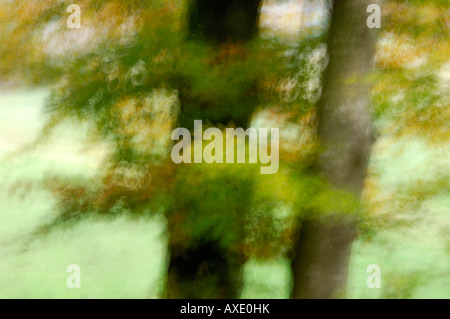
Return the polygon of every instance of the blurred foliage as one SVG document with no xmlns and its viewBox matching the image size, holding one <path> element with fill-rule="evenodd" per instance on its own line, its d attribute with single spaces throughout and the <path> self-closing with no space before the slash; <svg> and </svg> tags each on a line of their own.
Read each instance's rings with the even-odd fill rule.
<svg viewBox="0 0 450 319">
<path fill-rule="evenodd" d="M 187 38 L 187 1 L 95 1 L 86 0 L 76 2 L 82 8 L 82 28 L 69 30 L 65 25 L 68 15 L 65 11 L 69 1 L 53 1 L 1 3 L 1 11 L 5 21 L 1 26 L 6 46 L 0 50 L 1 59 L 0 72 L 3 80 L 17 80 L 39 84 L 52 83 L 52 90 L 46 106 L 48 122 L 40 139 L 45 139 L 64 118 L 92 122 L 98 134 L 114 144 L 114 151 L 105 166 L 105 178 L 101 181 L 95 180 L 80 184 L 51 178 L 46 184 L 60 196 L 60 217 L 55 224 L 77 220 L 88 212 L 111 217 L 118 212 L 139 215 L 166 211 L 171 231 L 171 241 L 182 246 L 194 245 L 204 237 L 219 241 L 220 245 L 242 254 L 268 258 L 289 253 L 297 223 L 298 213 L 319 190 L 322 182 L 306 170 L 314 157 L 316 124 L 314 104 L 321 94 L 321 74 L 328 62 L 322 35 L 310 36 L 294 44 L 281 43 L 277 38 L 257 39 L 245 44 L 225 44 L 217 46 Z M 176 126 L 191 127 L 194 119 L 203 119 L 206 123 L 232 127 L 247 125 L 232 119 L 250 118 L 255 110 L 260 110 L 253 120 L 260 126 L 285 127 L 287 133 L 280 136 L 280 172 L 272 176 L 260 176 L 257 165 L 189 165 L 176 167 L 168 159 L 171 132 Z M 241 207 L 253 207 L 250 212 L 243 211 Z M 179 118 L 181 106 L 186 118 Z M 320 206 L 320 199 L 327 195 L 322 194 L 315 202 Z"/>
<path fill-rule="evenodd" d="M 323 34 L 306 36 L 294 44 L 287 44 L 276 38 L 258 38 L 244 45 L 226 44 L 214 49 L 210 44 L 187 39 L 187 1 L 169 0 L 126 1 L 108 0 L 77 0 L 82 10 L 82 29 L 68 29 L 66 7 L 72 2 L 55 0 L 0 2 L 0 77 L 2 81 L 53 85 L 47 105 L 48 121 L 42 139 L 64 118 L 93 122 L 97 134 L 114 145 L 114 152 L 105 164 L 104 180 L 74 181 L 50 179 L 47 185 L 59 195 L 61 217 L 57 222 L 78 220 L 89 211 L 105 217 L 127 212 L 132 215 L 152 214 L 164 210 L 172 227 L 171 241 L 187 247 L 199 238 L 208 237 L 240 254 L 269 258 L 289 255 L 299 215 L 327 209 L 331 203 L 349 212 L 357 212 L 357 199 L 332 188 L 309 170 L 316 152 L 316 122 L 314 106 L 321 94 L 321 74 L 328 62 Z M 372 103 L 375 122 L 380 136 L 409 136 L 426 138 L 429 143 L 448 143 L 450 135 L 449 80 L 449 8 L 446 0 L 387 1 L 383 9 L 383 27 L 378 44 L 375 71 L 368 80 L 373 82 Z M 190 165 L 175 167 L 168 159 L 171 132 L 180 122 L 180 107 L 191 117 L 181 120 L 186 127 L 194 119 L 202 119 L 210 125 L 235 117 L 240 118 L 253 113 L 252 123 L 261 127 L 280 127 L 280 171 L 274 175 L 260 175 L 256 165 Z M 360 213 L 360 234 L 370 237 L 379 229 L 396 223 L 390 212 L 396 209 L 403 210 L 420 200 L 450 188 L 447 170 L 439 179 L 405 187 L 396 192 L 383 196 L 376 169 L 371 169 L 365 188 L 365 214 Z M 416 285 L 416 280 L 399 277 L 386 297 L 404 295 Z M 239 208 L 247 206 L 252 208 L 247 213 Z M 226 123 L 230 128 L 242 123 Z M 180 93 L 185 103 L 180 106 Z"/>
<path fill-rule="evenodd" d="M 430 145 L 447 145 L 450 138 L 450 109 L 449 105 L 450 89 L 450 66 L 448 58 L 450 53 L 449 28 L 449 7 L 447 1 L 388 1 L 384 7 L 384 24 L 378 43 L 376 62 L 377 69 L 372 76 L 373 83 L 372 100 L 375 123 L 380 137 L 401 138 L 405 140 L 423 140 Z M 394 210 L 408 211 L 434 195 L 445 192 L 449 189 L 448 168 L 443 167 L 442 174 L 434 178 L 426 176 L 418 183 L 405 185 L 388 195 L 379 179 L 379 169 L 374 166 L 369 173 L 365 189 L 365 199 L 370 213 L 366 218 L 379 218 L 378 222 L 373 221 L 378 229 L 395 222 L 395 215 L 388 213 Z M 380 144 L 379 153 L 389 145 Z"/>
<path fill-rule="evenodd" d="M 372 100 L 378 127 L 385 134 L 416 134 L 421 135 L 425 131 L 433 131 L 428 136 L 430 140 L 443 141 L 449 138 L 450 109 L 448 105 L 449 98 L 448 57 L 450 52 L 448 3 L 437 1 L 391 1 L 384 6 L 385 15 L 383 31 L 379 39 L 376 62 L 379 70 L 374 76 L 375 84 L 373 90 Z"/>
<path fill-rule="evenodd" d="M 439 213 L 428 210 L 424 204 L 440 197 L 449 198 L 450 181 L 449 177 L 448 148 L 450 137 L 450 109 L 449 105 L 450 89 L 450 75 L 449 6 L 448 1 L 401 1 L 387 1 L 383 9 L 383 27 L 379 37 L 376 58 L 376 70 L 370 77 L 373 82 L 372 99 L 373 114 L 379 138 L 373 156 L 376 160 L 371 163 L 364 190 L 364 207 L 366 214 L 360 216 L 359 231 L 363 245 L 368 245 L 381 230 L 387 231 L 392 237 L 385 247 L 395 245 L 395 234 L 407 230 L 427 228 L 441 240 L 438 233 L 448 228 L 448 217 L 439 218 Z M 384 283 L 379 298 L 415 298 L 417 289 L 434 280 L 441 283 L 443 275 L 429 267 L 421 268 L 420 260 L 428 260 L 429 256 L 424 254 L 415 265 L 409 265 L 406 259 L 387 270 L 383 276 Z M 435 238 L 420 231 L 417 235 L 418 241 L 423 245 Z M 430 244 L 428 253 L 443 253 L 434 244 Z M 408 246 L 414 240 L 412 236 L 407 236 L 403 239 Z M 442 255 L 433 262 L 445 262 L 446 256 Z M 411 247 L 416 257 L 421 254 Z M 448 209 L 443 208 L 442 214 L 448 214 Z M 428 153 L 433 152 L 435 159 Z M 407 266 L 413 269 L 405 271 Z"/>
</svg>

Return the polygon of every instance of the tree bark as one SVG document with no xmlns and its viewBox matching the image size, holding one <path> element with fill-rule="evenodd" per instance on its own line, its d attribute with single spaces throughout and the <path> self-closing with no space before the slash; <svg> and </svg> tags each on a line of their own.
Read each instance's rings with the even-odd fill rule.
<svg viewBox="0 0 450 319">
<path fill-rule="evenodd" d="M 190 248 L 176 243 L 169 239 L 170 253 L 171 254 L 166 289 L 167 298 L 238 298 L 242 282 L 241 277 L 241 269 L 243 261 L 238 258 L 216 241 L 208 238 L 203 238 L 199 242 L 191 243 Z M 237 0 L 192 0 L 190 4 L 189 31 L 189 38 L 209 43 L 214 50 L 220 50 L 221 44 L 237 44 L 246 42 L 256 35 L 258 23 L 260 0 L 241 1 Z M 193 114 L 199 113 L 192 110 L 183 109 L 183 101 L 197 108 L 196 111 L 201 108 L 200 102 L 184 100 L 186 95 L 180 90 L 181 109 L 180 120 L 188 129 L 193 123 Z M 215 124 L 226 126 L 230 120 L 237 124 L 245 125 L 249 120 L 248 112 L 242 112 L 237 117 L 234 113 L 231 118 L 220 118 Z M 175 193 L 177 214 L 189 214 L 192 204 L 183 201 L 183 193 L 179 196 Z M 245 212 L 248 206 L 244 201 L 234 203 L 238 210 Z M 169 221 L 169 236 L 174 235 L 176 224 Z M 232 192 L 249 192 L 249 185 L 237 188 Z M 189 198 L 190 201 L 204 201 L 203 194 L 199 194 L 198 198 Z M 233 194 L 229 194 L 228 199 L 233 201 Z"/>
<path fill-rule="evenodd" d="M 205 0 L 196 0 L 190 2 L 189 33 L 191 37 L 198 37 L 204 40 L 215 43 L 234 42 L 243 42 L 251 40 L 257 34 L 259 14 L 259 9 L 261 0 L 221 0 L 217 1 Z"/>
<path fill-rule="evenodd" d="M 349 192 L 359 198 L 362 192 L 371 146 L 374 141 L 369 108 L 370 86 L 367 82 L 367 76 L 372 70 L 376 39 L 376 29 L 369 29 L 366 23 L 369 13 L 366 12 L 368 5 L 377 2 L 373 0 L 336 0 L 334 5 L 328 43 L 330 58 L 330 64 L 324 76 L 323 94 L 318 106 L 319 124 L 319 137 L 321 141 L 322 149 L 316 166 L 321 174 L 326 178 L 333 187 Z M 356 234 L 356 216 L 330 206 L 328 212 L 315 212 L 319 218 L 312 218 L 303 222 L 300 233 L 296 256 L 292 263 L 294 280 L 292 294 L 293 298 L 330 298 L 343 297 L 347 279 L 347 273 L 351 246 Z"/>
</svg>

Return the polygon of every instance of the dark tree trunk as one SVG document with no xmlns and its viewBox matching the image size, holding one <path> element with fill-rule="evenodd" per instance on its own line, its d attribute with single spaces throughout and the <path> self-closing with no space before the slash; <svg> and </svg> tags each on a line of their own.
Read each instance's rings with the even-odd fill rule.
<svg viewBox="0 0 450 319">
<path fill-rule="evenodd" d="M 257 31 L 258 25 L 260 0 L 220 0 L 216 1 L 206 0 L 195 0 L 190 2 L 189 32 L 191 37 L 197 37 L 214 43 L 235 42 L 244 42 L 253 38 Z"/>
<path fill-rule="evenodd" d="M 177 245 L 171 245 L 171 258 L 168 271 L 167 288 L 167 298 L 176 299 L 234 299 L 239 298 L 239 294 L 242 282 L 240 276 L 240 264 L 231 262 L 227 255 L 227 250 L 221 247 L 219 243 L 213 240 L 200 243 L 194 247 L 189 249 L 181 248 Z"/>
<path fill-rule="evenodd" d="M 329 181 L 332 186 L 351 193 L 359 198 L 362 190 L 371 146 L 374 140 L 371 123 L 369 107 L 370 87 L 367 83 L 367 76 L 372 70 L 376 37 L 376 29 L 368 29 L 366 22 L 369 15 L 366 11 L 369 4 L 378 2 L 373 0 L 339 0 L 334 2 L 332 21 L 329 34 L 329 44 L 330 64 L 325 74 L 323 94 L 318 106 L 319 122 L 319 135 L 322 145 L 322 151 L 317 164 L 318 169 Z M 329 206 L 328 218 L 321 214 L 313 214 L 323 216 L 305 221 L 301 228 L 297 252 L 292 264 L 294 277 L 293 298 L 326 298 L 343 297 L 347 278 L 348 263 L 352 244 L 356 231 L 356 216 Z"/>
<path fill-rule="evenodd" d="M 216 241 L 205 238 L 195 243 L 190 243 L 189 248 L 169 240 L 171 258 L 169 266 L 166 291 L 168 298 L 238 298 L 241 286 L 241 268 L 243 261 L 238 258 Z M 246 42 L 256 35 L 258 23 L 260 0 L 241 1 L 237 0 L 190 0 L 189 38 L 209 43 L 214 50 L 220 50 L 221 44 L 238 44 Z M 199 114 L 198 110 L 192 110 L 193 107 L 201 108 L 200 102 L 183 100 L 190 94 L 183 94 L 183 90 L 180 90 L 181 107 L 180 122 L 189 129 L 193 123 L 193 114 Z M 216 124 L 226 126 L 230 120 L 243 126 L 249 121 L 249 112 L 220 119 L 214 119 Z M 177 202 L 174 206 L 178 214 L 189 213 L 189 204 L 182 202 L 183 194 L 175 195 Z M 248 206 L 245 202 L 235 203 L 239 210 L 245 212 Z M 249 192 L 248 186 L 242 186 L 243 189 L 234 189 L 233 193 L 238 192 Z M 169 220 L 169 234 L 173 232 L 174 225 Z M 189 200 L 204 200 L 203 194 L 199 194 L 198 198 Z M 183 109 L 183 104 L 190 105 L 191 110 Z M 230 194 L 229 200 L 233 200 L 233 194 Z"/>
</svg>

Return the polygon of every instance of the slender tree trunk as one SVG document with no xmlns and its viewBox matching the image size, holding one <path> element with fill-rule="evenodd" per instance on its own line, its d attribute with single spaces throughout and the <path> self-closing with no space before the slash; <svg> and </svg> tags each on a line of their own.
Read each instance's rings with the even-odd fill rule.
<svg viewBox="0 0 450 319">
<path fill-rule="evenodd" d="M 238 298 L 242 282 L 241 277 L 241 268 L 243 261 L 236 257 L 216 240 L 204 238 L 198 242 L 189 244 L 190 248 L 186 248 L 178 242 L 169 241 L 171 257 L 169 267 L 166 291 L 168 298 Z M 190 5 L 189 30 L 191 39 L 203 41 L 210 44 L 213 49 L 219 50 L 222 44 L 237 44 L 246 42 L 256 35 L 258 23 L 260 0 L 241 1 L 237 0 L 191 0 Z M 183 194 L 175 195 L 177 202 L 174 206 L 177 215 L 188 214 L 192 207 L 192 201 L 204 201 L 207 194 L 198 194 L 198 198 L 191 198 L 185 203 Z M 191 110 L 183 109 L 183 103 L 185 96 L 180 89 L 181 109 L 180 122 L 188 128 L 193 124 L 193 114 L 198 114 L 197 109 Z M 237 116 L 233 114 L 229 117 L 219 119 L 217 124 L 226 126 L 230 120 L 239 125 L 245 126 L 249 121 L 248 114 L 243 116 L 244 112 Z M 232 201 L 236 193 L 249 192 L 249 185 L 234 188 L 234 190 L 226 196 Z M 231 205 L 233 210 L 246 211 L 248 204 L 242 201 Z M 176 223 L 183 222 L 176 220 L 172 223 L 169 219 L 169 234 L 175 234 Z M 189 101 L 189 104 L 201 108 L 195 101 Z M 211 207 L 212 211 L 221 207 Z M 198 179 L 195 183 L 201 183 Z"/>
<path fill-rule="evenodd" d="M 359 198 L 362 190 L 371 146 L 374 141 L 369 110 L 369 101 L 370 87 L 367 83 L 367 76 L 372 70 L 376 37 L 376 29 L 369 29 L 366 23 L 369 13 L 366 12 L 368 5 L 377 2 L 373 0 L 336 0 L 334 4 L 329 39 L 330 64 L 325 74 L 323 94 L 318 106 L 319 122 L 319 135 L 322 145 L 322 151 L 317 164 L 318 169 L 329 181 L 332 186 L 351 193 Z M 304 221 L 301 228 L 297 252 L 292 264 L 294 277 L 293 298 L 332 298 L 344 296 L 349 258 L 352 244 L 356 231 L 356 216 L 332 207 L 329 208 L 328 214 L 313 214 L 321 217 Z"/>
</svg>

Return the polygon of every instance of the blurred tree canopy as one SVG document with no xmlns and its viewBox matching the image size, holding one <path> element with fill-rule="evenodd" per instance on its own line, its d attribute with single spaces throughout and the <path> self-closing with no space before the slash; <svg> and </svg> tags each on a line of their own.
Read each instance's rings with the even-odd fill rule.
<svg viewBox="0 0 450 319">
<path fill-rule="evenodd" d="M 139 215 L 157 213 L 164 209 L 168 219 L 172 264 L 178 263 L 176 274 L 168 277 L 185 276 L 188 284 L 167 291 L 169 296 L 237 296 L 240 284 L 240 268 L 249 256 L 268 258 L 289 254 L 296 223 L 297 206 L 312 195 L 320 182 L 313 177 L 298 178 L 314 153 L 315 117 L 311 102 L 316 98 L 326 54 L 320 37 L 311 37 L 296 45 L 295 50 L 275 39 L 256 38 L 258 1 L 253 2 L 244 14 L 252 17 L 247 23 L 254 30 L 238 29 L 225 19 L 221 28 L 211 29 L 209 24 L 218 25 L 216 20 L 188 23 L 211 10 L 229 10 L 233 15 L 242 5 L 235 1 L 224 1 L 222 6 L 199 0 L 195 9 L 190 1 L 82 1 L 78 3 L 82 9 L 82 29 L 68 29 L 65 25 L 67 2 L 44 1 L 37 3 L 20 2 L 15 6 L 6 6 L 9 15 L 18 19 L 6 26 L 10 43 L 2 53 L 10 62 L 18 57 L 11 52 L 18 49 L 24 57 L 19 67 L 9 68 L 13 63 L 1 64 L 4 77 L 23 77 L 34 83 L 51 83 L 53 88 L 46 107 L 49 119 L 41 140 L 63 119 L 67 117 L 93 123 L 96 131 L 115 145 L 104 179 L 80 185 L 64 181 L 49 180 L 49 187 L 59 194 L 61 215 L 54 223 L 76 220 L 89 213 L 107 216 L 126 211 Z M 247 127 L 255 110 L 269 107 L 271 111 L 265 113 L 275 127 L 287 123 L 297 131 L 302 129 L 304 144 L 297 144 L 294 137 L 284 136 L 286 147 L 281 146 L 281 156 L 287 159 L 282 173 L 262 178 L 254 165 L 234 165 L 182 166 L 175 168 L 168 158 L 171 130 L 177 126 L 192 127 L 194 119 L 203 119 L 207 126 L 215 125 L 221 128 L 238 126 Z M 278 217 L 275 207 L 286 206 L 287 214 Z M 299 82 L 309 83 L 300 91 Z M 213 285 L 214 280 L 228 281 Z M 222 285 L 229 291 L 219 291 Z M 298 59 L 295 53 L 303 53 Z"/>
<path fill-rule="evenodd" d="M 211 19 L 204 22 L 190 23 L 209 10 L 237 10 L 239 1 L 217 1 L 214 8 L 209 8 L 206 1 L 197 1 L 198 7 L 192 8 L 194 1 L 166 0 L 123 1 L 111 0 L 77 0 L 82 10 L 82 28 L 69 30 L 66 25 L 68 1 L 43 0 L 0 2 L 0 30 L 2 41 L 0 52 L 0 75 L 2 80 L 32 84 L 51 84 L 52 90 L 46 105 L 49 120 L 40 139 L 44 139 L 62 119 L 68 118 L 91 122 L 96 135 L 111 142 L 115 147 L 105 167 L 105 178 L 79 184 L 51 179 L 47 184 L 60 196 L 60 213 L 54 224 L 71 223 L 89 214 L 112 216 L 126 211 L 135 216 L 165 212 L 167 217 L 172 258 L 177 264 L 168 281 L 168 297 L 236 297 L 240 285 L 239 270 L 249 257 L 265 258 L 293 257 L 299 218 L 307 214 L 333 209 L 358 214 L 368 228 L 377 223 L 361 213 L 352 194 L 335 187 L 310 168 L 317 160 L 317 118 L 315 105 L 322 94 L 322 73 L 328 65 L 326 33 L 304 33 L 295 41 L 254 36 L 257 25 L 246 19 L 247 28 L 236 28 L 232 21 Z M 440 80 L 438 70 L 448 60 L 448 3 L 442 0 L 418 1 L 388 1 L 383 8 L 383 31 L 377 44 L 376 69 L 366 80 L 374 84 L 371 95 L 372 109 L 378 134 L 421 134 L 422 130 L 434 130 L 429 139 L 447 140 L 449 136 L 448 80 Z M 170 161 L 171 131 L 178 126 L 192 128 L 194 119 L 203 119 L 207 126 L 228 127 L 246 127 L 253 123 L 263 126 L 280 127 L 280 172 L 275 175 L 260 175 L 256 165 L 228 165 L 223 164 L 176 166 Z M 242 15 L 257 20 L 257 15 L 250 5 Z M 377 207 L 368 195 L 369 210 Z M 368 183 L 368 193 L 376 187 Z"/>
</svg>

